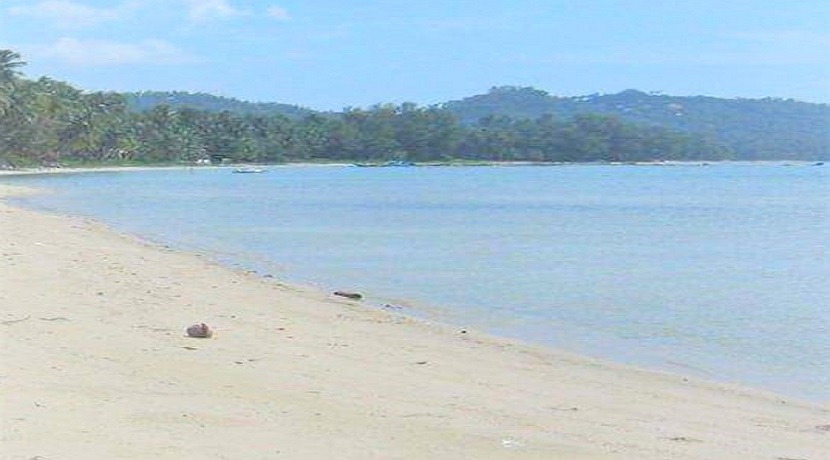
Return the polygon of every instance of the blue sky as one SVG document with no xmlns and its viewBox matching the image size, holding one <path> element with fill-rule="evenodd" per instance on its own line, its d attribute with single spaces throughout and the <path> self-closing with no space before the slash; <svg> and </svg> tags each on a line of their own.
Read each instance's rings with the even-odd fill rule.
<svg viewBox="0 0 830 460">
<path fill-rule="evenodd" d="M 282 0 L 0 0 L 0 47 L 19 51 L 29 64 L 24 69 L 27 77 L 49 76 L 88 90 L 181 90 L 210 93 L 247 100 L 290 103 L 318 109 L 338 110 L 348 106 L 365 107 L 376 103 L 409 101 L 426 105 L 483 93 L 495 85 L 533 86 L 555 95 L 569 96 L 616 92 L 629 88 L 679 95 L 708 95 L 720 97 L 778 97 L 830 104 L 830 0 L 457 0 L 384 1 Z"/>
</svg>

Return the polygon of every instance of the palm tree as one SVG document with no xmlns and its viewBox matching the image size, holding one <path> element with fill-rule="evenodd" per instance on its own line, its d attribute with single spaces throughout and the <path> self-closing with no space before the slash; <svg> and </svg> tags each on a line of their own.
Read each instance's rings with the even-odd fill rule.
<svg viewBox="0 0 830 460">
<path fill-rule="evenodd" d="M 21 60 L 21 56 L 16 52 L 6 49 L 0 49 L 0 116 L 5 115 L 12 105 L 13 91 L 20 73 L 17 68 L 24 66 L 25 62 Z"/>
<path fill-rule="evenodd" d="M 5 83 L 14 79 L 20 74 L 16 69 L 23 66 L 27 63 L 21 60 L 21 55 L 9 49 L 0 49 L 0 83 Z"/>
</svg>

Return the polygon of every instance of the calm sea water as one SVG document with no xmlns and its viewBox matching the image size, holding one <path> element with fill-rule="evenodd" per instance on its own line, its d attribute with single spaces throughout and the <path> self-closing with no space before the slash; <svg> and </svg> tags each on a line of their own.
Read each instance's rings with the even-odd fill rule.
<svg viewBox="0 0 830 460">
<path fill-rule="evenodd" d="M 244 266 L 294 282 L 367 293 L 372 303 L 402 306 L 411 314 L 632 364 L 751 385 L 818 401 L 830 401 L 830 179 L 827 167 L 766 165 L 654 166 L 584 166 L 552 167 L 409 168 L 295 167 L 271 168 L 267 174 L 231 174 L 229 169 L 162 170 L 145 172 L 77 174 L 47 177 L 3 178 L 5 182 L 49 188 L 59 193 L 16 200 L 28 206 L 50 211 L 91 216 L 120 229 L 184 249 L 204 251 L 229 264 Z"/>
</svg>

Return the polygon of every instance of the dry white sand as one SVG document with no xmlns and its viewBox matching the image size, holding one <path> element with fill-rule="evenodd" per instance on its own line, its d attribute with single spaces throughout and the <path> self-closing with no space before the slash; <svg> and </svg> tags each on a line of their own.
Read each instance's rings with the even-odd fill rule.
<svg viewBox="0 0 830 460">
<path fill-rule="evenodd" d="M 344 299 L 221 267 L 205 258 L 150 245 L 83 219 L 41 214 L 0 204 L 0 455 L 4 459 L 514 459 L 706 459 L 827 460 L 830 456 L 829 408 L 744 388 L 637 369 L 420 322 Z M 213 326 L 217 335 L 210 339 L 187 338 L 184 328 L 200 321 Z M 22 191 L 0 184 L 0 196 Z"/>
</svg>

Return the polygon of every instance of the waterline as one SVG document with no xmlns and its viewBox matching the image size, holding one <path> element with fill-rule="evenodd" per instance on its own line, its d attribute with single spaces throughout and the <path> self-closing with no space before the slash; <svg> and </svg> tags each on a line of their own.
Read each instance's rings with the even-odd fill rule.
<svg viewBox="0 0 830 460">
<path fill-rule="evenodd" d="M 21 199 L 28 207 L 93 216 L 118 228 L 184 249 L 201 251 L 290 281 L 367 292 L 373 302 L 417 306 L 418 315 L 625 362 L 749 384 L 816 400 L 829 400 L 827 290 L 828 266 L 825 234 L 829 234 L 827 173 L 822 168 L 724 165 L 668 168 L 581 166 L 554 168 L 284 168 L 261 175 L 232 175 L 227 170 L 157 171 L 19 179 L 15 183 L 54 188 L 61 193 Z"/>
</svg>

